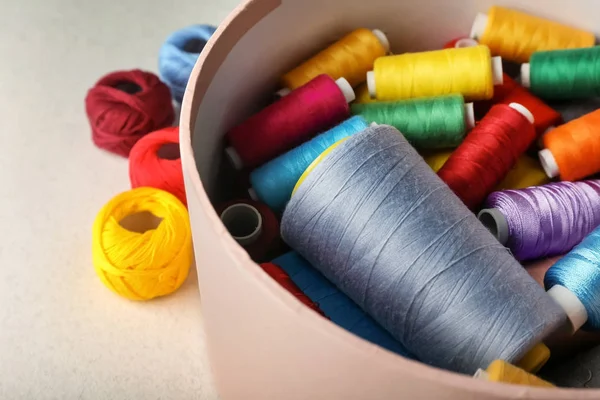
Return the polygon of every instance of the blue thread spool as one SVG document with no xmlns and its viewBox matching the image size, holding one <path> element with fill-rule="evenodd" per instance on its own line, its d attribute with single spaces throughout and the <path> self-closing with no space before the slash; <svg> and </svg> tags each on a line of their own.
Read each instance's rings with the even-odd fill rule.
<svg viewBox="0 0 600 400">
<path fill-rule="evenodd" d="M 311 299 L 332 322 L 362 338 L 405 357 L 414 358 L 404 347 L 353 302 L 297 253 L 292 251 L 285 254 L 271 261 L 282 268 L 305 295 Z"/>
<path fill-rule="evenodd" d="M 355 115 L 337 126 L 294 149 L 274 159 L 253 171 L 250 176 L 251 183 L 250 196 L 263 202 L 276 212 L 281 212 L 290 198 L 296 183 L 304 171 L 318 156 L 330 146 L 340 140 L 351 136 L 366 129 L 369 125 L 363 117 Z"/>
<path fill-rule="evenodd" d="M 179 104 L 182 100 L 189 77 L 199 55 L 207 42 L 217 28 L 209 25 L 193 25 L 174 32 L 170 35 L 162 46 L 159 52 L 159 75 L 162 81 L 170 88 L 173 97 Z"/>
<path fill-rule="evenodd" d="M 569 319 L 569 330 L 573 333 L 582 327 L 589 330 L 600 330 L 600 227 L 598 227 L 570 252 L 554 264 L 546 273 L 544 283 L 549 295 L 555 299 L 564 309 Z"/>
<path fill-rule="evenodd" d="M 371 127 L 341 143 L 317 165 L 298 188 L 286 207 L 281 224 L 282 238 L 293 248 L 423 362 L 458 372 L 470 374 L 499 358 L 514 363 L 561 326 L 565 318 L 564 313 L 427 165 L 397 130 L 387 125 Z"/>
</svg>

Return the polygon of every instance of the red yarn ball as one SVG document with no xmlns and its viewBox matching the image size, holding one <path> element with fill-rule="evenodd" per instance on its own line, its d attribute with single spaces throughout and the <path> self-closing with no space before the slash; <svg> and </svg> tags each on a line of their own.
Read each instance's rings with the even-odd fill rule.
<svg viewBox="0 0 600 400">
<path fill-rule="evenodd" d="M 131 184 L 132 188 L 147 186 L 160 189 L 169 192 L 175 196 L 187 206 L 179 147 L 179 127 L 169 127 L 151 133 L 145 136 L 136 143 L 131 150 L 129 158 L 129 171 Z"/>
<path fill-rule="evenodd" d="M 97 82 L 95 86 L 89 90 L 85 100 L 86 110 L 91 127 L 93 143 L 98 147 L 123 156 L 128 156 L 133 145 L 141 138 L 148 133 L 171 125 L 174 119 L 174 112 L 169 89 L 155 74 L 138 70 L 114 72 L 105 76 Z"/>
</svg>

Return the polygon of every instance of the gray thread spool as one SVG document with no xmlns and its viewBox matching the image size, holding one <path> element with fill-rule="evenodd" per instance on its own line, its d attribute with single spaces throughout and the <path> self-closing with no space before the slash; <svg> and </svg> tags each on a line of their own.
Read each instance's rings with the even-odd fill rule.
<svg viewBox="0 0 600 400">
<path fill-rule="evenodd" d="M 424 162 L 397 130 L 380 124 L 350 138 L 322 160 L 298 189 L 289 203 L 282 220 L 282 236 L 287 243 L 302 255 L 425 363 L 469 374 L 497 359 L 513 362 L 520 359 L 529 349 L 557 329 L 565 320 L 565 314 Z"/>
</svg>

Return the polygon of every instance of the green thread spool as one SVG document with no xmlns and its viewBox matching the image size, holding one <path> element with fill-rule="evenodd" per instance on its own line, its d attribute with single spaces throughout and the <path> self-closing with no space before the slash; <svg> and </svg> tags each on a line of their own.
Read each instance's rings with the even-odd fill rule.
<svg viewBox="0 0 600 400">
<path fill-rule="evenodd" d="M 391 125 L 398 129 L 413 146 L 424 149 L 456 148 L 463 140 L 467 131 L 475 125 L 472 103 L 464 104 L 464 98 L 460 95 L 449 95 L 439 97 L 423 98 L 390 102 L 377 102 L 361 104 L 353 104 L 351 107 L 353 114 L 362 116 L 369 122 Z"/>
<path fill-rule="evenodd" d="M 533 53 L 529 64 L 522 64 L 521 77 L 523 86 L 527 87 L 538 96 L 545 99 L 579 99 L 600 96 L 600 47 L 549 51 Z"/>
</svg>

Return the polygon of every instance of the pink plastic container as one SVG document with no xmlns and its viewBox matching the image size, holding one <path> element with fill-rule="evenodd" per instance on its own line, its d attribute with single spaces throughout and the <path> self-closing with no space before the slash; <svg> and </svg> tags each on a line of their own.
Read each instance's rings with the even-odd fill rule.
<svg viewBox="0 0 600 400">
<path fill-rule="evenodd" d="M 300 303 L 258 268 L 227 232 L 211 204 L 231 183 L 223 175 L 223 136 L 227 130 L 263 106 L 275 90 L 278 78 L 301 61 L 356 27 L 378 28 L 386 32 L 395 52 L 440 48 L 448 40 L 468 32 L 477 12 L 485 12 L 493 4 L 514 7 L 586 29 L 597 30 L 598 0 L 546 0 L 542 1 L 492 0 L 248 0 L 232 12 L 208 43 L 191 76 L 184 99 L 181 117 L 181 151 L 210 357 L 219 393 L 224 400 L 311 399 L 386 399 L 432 400 L 443 399 L 600 399 L 600 390 L 546 389 L 491 383 L 430 367 L 398 356 L 353 335 L 324 319 Z"/>
</svg>

